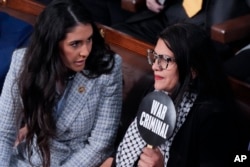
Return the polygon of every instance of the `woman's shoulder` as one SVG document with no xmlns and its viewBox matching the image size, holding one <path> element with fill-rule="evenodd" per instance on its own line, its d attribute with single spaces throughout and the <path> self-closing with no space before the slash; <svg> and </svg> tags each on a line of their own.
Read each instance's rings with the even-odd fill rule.
<svg viewBox="0 0 250 167">
<path fill-rule="evenodd" d="M 120 73 L 121 72 L 122 64 L 122 59 L 120 55 L 118 54 L 114 54 L 114 62 L 110 62 L 110 65 L 114 64 L 113 65 L 113 69 L 111 71 L 111 75 L 114 73 Z"/>
<path fill-rule="evenodd" d="M 198 96 L 195 102 L 193 107 L 199 112 L 200 112 L 204 115 L 206 113 L 208 114 L 222 112 L 220 113 L 227 112 L 234 109 L 235 105 L 234 107 L 233 101 L 228 101 L 227 97 L 223 98 L 214 97 L 210 96 Z"/>
<path fill-rule="evenodd" d="M 14 54 L 22 56 L 22 54 L 23 56 L 26 51 L 26 48 L 19 48 L 15 50 L 14 53 Z"/>
<path fill-rule="evenodd" d="M 22 61 L 24 57 L 26 50 L 26 48 L 18 48 L 20 49 L 16 49 L 13 53 L 12 55 L 11 66 L 12 68 L 19 69 L 22 65 L 23 61 Z"/>
<path fill-rule="evenodd" d="M 13 52 L 12 59 L 18 61 L 16 62 L 21 62 L 21 61 L 23 58 L 26 51 L 26 48 L 20 48 L 18 49 L 17 49 Z"/>
<path fill-rule="evenodd" d="M 235 102 L 236 101 L 230 101 L 226 98 L 228 97 L 222 98 L 215 97 L 209 96 L 198 96 L 190 112 L 190 117 L 192 117 L 200 123 L 205 122 L 209 119 L 213 119 L 213 120 L 217 119 L 232 120 L 235 115 L 236 117 L 237 111 L 237 106 Z"/>
<path fill-rule="evenodd" d="M 107 73 L 105 73 L 101 75 L 97 78 L 95 78 L 101 82 L 103 82 L 103 84 L 108 84 L 115 80 L 117 80 L 121 77 L 122 73 L 122 59 L 120 55 L 116 54 L 114 54 L 114 59 L 112 60 L 115 60 L 110 62 L 111 71 Z"/>
<path fill-rule="evenodd" d="M 121 56 L 119 54 L 115 53 L 113 54 L 108 54 L 104 56 L 102 60 L 106 62 L 108 62 L 106 66 L 106 69 L 111 69 L 111 73 L 115 72 L 113 71 L 118 71 L 116 70 L 121 68 L 122 60 Z M 105 73 L 103 74 L 109 74 L 109 72 Z"/>
<path fill-rule="evenodd" d="M 114 56 L 115 60 L 115 66 L 121 67 L 122 61 L 122 59 L 120 55 L 119 54 L 115 54 Z"/>
</svg>

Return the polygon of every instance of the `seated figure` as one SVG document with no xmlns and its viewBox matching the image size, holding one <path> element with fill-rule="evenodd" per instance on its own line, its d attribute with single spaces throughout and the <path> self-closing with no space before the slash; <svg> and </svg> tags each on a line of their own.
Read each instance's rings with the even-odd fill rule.
<svg viewBox="0 0 250 167">
<path fill-rule="evenodd" d="M 158 0 L 146 0 L 147 5 L 149 9 L 134 15 L 125 21 L 125 22 L 113 25 L 112 27 L 135 37 L 148 42 L 155 44 L 157 40 L 157 35 L 166 27 L 175 23 L 182 22 L 186 22 L 193 23 L 209 31 L 211 26 L 211 25 L 222 22 L 235 17 L 243 15 L 250 12 L 250 0 L 203 0 L 202 7 L 194 16 L 190 17 L 187 15 L 186 10 L 182 7 L 183 0 L 165 0 L 165 3 L 162 5 L 151 5 L 158 2 Z"/>
<path fill-rule="evenodd" d="M 168 94 L 172 98 L 175 105 L 176 113 L 176 125 L 173 134 L 162 143 L 148 149 L 146 141 L 142 136 L 140 132 L 137 118 L 131 123 L 123 139 L 118 148 L 113 165 L 119 167 L 149 166 L 166 167 L 229 167 L 233 161 L 236 154 L 241 152 L 248 146 L 248 142 L 242 137 L 239 128 L 238 109 L 234 99 L 221 63 L 215 52 L 212 42 L 204 30 L 195 24 L 185 23 L 177 23 L 166 28 L 160 34 L 154 50 L 148 50 L 148 59 L 154 73 L 154 87 L 155 91 L 162 91 Z"/>
</svg>

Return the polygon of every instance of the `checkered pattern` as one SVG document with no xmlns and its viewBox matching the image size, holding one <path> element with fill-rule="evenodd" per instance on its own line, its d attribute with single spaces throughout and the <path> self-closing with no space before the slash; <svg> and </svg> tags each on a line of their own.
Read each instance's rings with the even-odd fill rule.
<svg viewBox="0 0 250 167">
<path fill-rule="evenodd" d="M 146 145 L 146 143 L 142 138 L 138 130 L 137 124 L 137 120 L 135 117 L 135 119 L 128 129 L 126 133 L 122 142 L 118 148 L 118 153 L 116 159 L 117 167 L 132 167 L 138 158 L 141 153 L 142 148 Z"/>
<path fill-rule="evenodd" d="M 160 146 L 160 150 L 165 153 L 165 167 L 167 166 L 167 164 L 170 154 L 169 156 L 169 151 L 175 136 L 180 128 L 183 124 L 184 123 L 189 112 L 197 96 L 197 94 L 185 92 L 183 96 L 183 99 L 178 108 L 178 112 L 176 126 L 172 136 L 165 142 L 166 143 Z"/>
<path fill-rule="evenodd" d="M 135 118 L 133 122 L 129 127 L 125 135 L 123 140 L 119 146 L 118 149 L 116 157 L 116 166 L 119 167 L 132 167 L 137 165 L 135 163 L 139 157 L 141 153 L 142 148 L 144 148 L 146 144 L 146 143 L 142 138 L 138 130 L 137 123 L 137 119 Z M 197 96 L 197 94 L 185 92 L 183 96 L 182 102 L 180 104 L 178 108 L 177 120 L 175 129 L 172 136 L 163 144 L 158 147 L 165 156 L 165 167 L 167 166 L 167 164 L 169 157 L 169 151 L 173 140 L 176 134 L 182 125 L 185 121 L 188 114 Z"/>
</svg>

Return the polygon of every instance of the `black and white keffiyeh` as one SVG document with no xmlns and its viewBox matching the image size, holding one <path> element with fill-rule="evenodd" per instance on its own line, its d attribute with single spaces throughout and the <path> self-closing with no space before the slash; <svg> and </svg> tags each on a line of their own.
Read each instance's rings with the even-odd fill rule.
<svg viewBox="0 0 250 167">
<path fill-rule="evenodd" d="M 135 118 L 131 125 L 129 127 L 123 139 L 118 148 L 118 150 L 116 156 L 116 166 L 119 167 L 133 167 L 137 165 L 135 163 L 138 159 L 141 153 L 143 148 L 148 144 L 144 141 L 140 135 L 137 125 L 137 119 Z M 172 136 L 163 144 L 159 146 L 159 149 L 164 153 L 165 161 L 165 167 L 167 167 L 167 163 L 169 158 L 169 151 L 173 140 L 176 134 L 184 122 L 198 94 L 185 92 L 183 95 L 182 101 L 178 107 L 177 112 L 178 112 L 176 126 Z"/>
</svg>

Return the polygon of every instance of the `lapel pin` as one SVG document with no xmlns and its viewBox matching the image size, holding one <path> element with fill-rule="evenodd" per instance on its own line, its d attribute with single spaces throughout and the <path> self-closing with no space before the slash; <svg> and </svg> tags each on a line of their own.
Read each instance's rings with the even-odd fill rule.
<svg viewBox="0 0 250 167">
<path fill-rule="evenodd" d="M 78 89 L 78 92 L 81 93 L 85 92 L 85 87 L 84 86 L 80 86 Z"/>
</svg>

